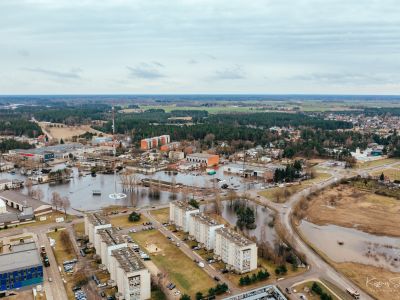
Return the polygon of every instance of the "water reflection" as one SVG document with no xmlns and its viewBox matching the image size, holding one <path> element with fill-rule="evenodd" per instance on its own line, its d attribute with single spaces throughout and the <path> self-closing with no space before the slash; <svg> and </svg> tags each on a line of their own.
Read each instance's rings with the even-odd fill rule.
<svg viewBox="0 0 400 300">
<path fill-rule="evenodd" d="M 267 242 L 273 247 L 275 241 L 278 237 L 274 227 L 271 227 L 274 217 L 274 212 L 267 208 L 251 201 L 247 201 L 247 205 L 253 208 L 255 213 L 256 225 L 257 225 L 255 229 L 243 229 L 247 236 L 255 236 L 258 242 L 264 241 Z M 231 226 L 236 226 L 237 216 L 234 210 L 233 203 L 228 200 L 222 202 L 222 216 Z M 209 212 L 214 212 L 214 204 L 207 204 L 201 206 L 202 211 Z"/>
<path fill-rule="evenodd" d="M 325 253 L 328 257 L 337 262 L 356 262 L 385 268 L 395 272 L 400 272 L 400 238 L 373 235 L 355 229 L 342 227 L 334 225 L 319 226 L 303 220 L 299 227 L 301 231 L 305 235 L 309 242 Z"/>
</svg>

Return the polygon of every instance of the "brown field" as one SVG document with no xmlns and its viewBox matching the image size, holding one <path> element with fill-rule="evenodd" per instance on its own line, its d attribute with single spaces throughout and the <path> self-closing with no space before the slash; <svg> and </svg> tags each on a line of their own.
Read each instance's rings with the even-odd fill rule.
<svg viewBox="0 0 400 300">
<path fill-rule="evenodd" d="M 41 122 L 39 124 L 41 127 L 43 131 L 48 132 L 51 136 L 53 138 L 58 140 L 63 139 L 64 141 L 69 140 L 74 136 L 78 136 L 88 132 L 100 134 L 101 132 L 98 131 L 93 129 L 88 125 L 70 126 L 68 126 L 64 124 L 51 124 L 59 127 L 50 126 L 46 123 Z"/>
<path fill-rule="evenodd" d="M 322 172 L 316 172 L 315 178 L 299 182 L 300 183 L 294 183 L 293 185 L 285 187 L 278 187 L 267 189 L 258 193 L 259 195 L 268 199 L 274 202 L 280 203 L 284 203 L 288 200 L 290 196 L 303 190 L 307 188 L 316 183 L 321 182 L 330 178 L 332 176 L 328 173 Z"/>
<path fill-rule="evenodd" d="M 366 191 L 362 191 L 353 187 L 345 185 L 341 185 L 324 191 L 313 197 L 307 204 L 304 211 L 301 212 L 303 216 L 307 216 L 307 220 L 318 225 L 334 224 L 340 226 L 352 228 L 354 224 L 358 224 L 357 229 L 373 234 L 400 237 L 400 231 L 398 227 L 400 209 L 400 201 L 393 198 L 374 194 Z"/>
<path fill-rule="evenodd" d="M 398 168 L 388 168 L 386 169 L 378 170 L 371 173 L 372 176 L 379 176 L 383 173 L 385 177 L 388 177 L 390 181 L 391 180 L 400 180 L 400 169 Z"/>
<path fill-rule="evenodd" d="M 361 264 L 353 263 L 335 263 L 334 266 L 347 277 L 350 279 L 365 291 L 377 299 L 400 299 L 400 278 L 399 273 L 394 273 L 381 268 Z"/>
</svg>

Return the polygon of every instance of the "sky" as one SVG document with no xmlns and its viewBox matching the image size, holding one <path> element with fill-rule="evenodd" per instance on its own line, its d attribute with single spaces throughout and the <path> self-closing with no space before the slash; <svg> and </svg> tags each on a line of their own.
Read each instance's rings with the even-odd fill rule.
<svg viewBox="0 0 400 300">
<path fill-rule="evenodd" d="M 400 6 L 397 0 L 163 0 L 0 0 L 0 94 L 225 94 L 400 94 Z"/>
</svg>

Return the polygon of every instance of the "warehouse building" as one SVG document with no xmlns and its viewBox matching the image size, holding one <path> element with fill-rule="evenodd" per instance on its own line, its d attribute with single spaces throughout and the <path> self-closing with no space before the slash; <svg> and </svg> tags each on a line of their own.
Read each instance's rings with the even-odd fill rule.
<svg viewBox="0 0 400 300">
<path fill-rule="evenodd" d="M 249 240 L 238 233 L 230 229 L 226 228 L 220 228 L 215 231 L 216 236 L 214 253 L 224 262 L 232 269 L 236 272 L 240 274 L 244 273 L 249 272 L 257 268 L 257 248 L 256 243 Z"/>
<path fill-rule="evenodd" d="M 192 206 L 187 202 L 183 201 L 176 201 L 174 202 L 170 202 L 170 220 L 177 228 L 181 229 L 186 232 L 189 232 L 189 217 L 191 214 L 198 213 L 199 211 L 200 210 Z"/>
<path fill-rule="evenodd" d="M 27 215 L 34 215 L 35 217 L 50 213 L 52 212 L 52 206 L 47 203 L 33 198 L 25 195 L 17 191 L 7 190 L 0 192 L 0 199 L 4 201 L 9 207 L 19 210 L 22 214 Z"/>
<path fill-rule="evenodd" d="M 219 157 L 220 156 L 206 153 L 192 153 L 194 154 L 189 154 L 186 156 L 186 160 L 189 162 L 194 163 L 199 163 L 203 166 L 208 167 L 218 165 L 219 161 Z"/>
<path fill-rule="evenodd" d="M 89 214 L 85 214 L 85 233 L 89 238 L 89 242 L 90 242 L 94 245 L 98 244 L 98 236 L 96 235 L 97 231 L 97 230 L 111 227 L 112 226 L 108 219 L 102 215 L 98 213 L 93 213 Z"/>
<path fill-rule="evenodd" d="M 15 155 L 24 158 L 29 159 L 34 161 L 43 162 L 51 161 L 55 159 L 68 158 L 69 155 L 78 156 L 84 150 L 84 146 L 79 143 L 70 143 L 66 144 L 62 144 L 38 148 L 28 149 L 15 149 L 9 151 L 10 155 Z"/>
<path fill-rule="evenodd" d="M 3 292 L 8 290 L 17 289 L 28 286 L 39 284 L 43 282 L 43 266 L 35 243 L 32 241 L 11 246 L 11 251 L 0 255 L 0 291 Z M 9 248 L 7 247 L 3 249 Z"/>
<path fill-rule="evenodd" d="M 108 227 L 110 228 L 99 229 L 96 234 L 100 237 L 96 241 L 95 245 L 96 253 L 100 255 L 102 263 L 106 266 L 109 271 L 111 266 L 110 259 L 111 253 L 112 251 L 123 247 L 127 247 L 127 244 L 125 240 L 115 227 Z"/>
<path fill-rule="evenodd" d="M 111 279 L 117 283 L 118 291 L 122 299 L 151 299 L 151 281 L 149 272 L 132 248 L 124 247 L 112 251 L 110 258 L 111 263 L 110 274 Z"/>
<path fill-rule="evenodd" d="M 214 249 L 215 245 L 215 233 L 216 229 L 224 227 L 224 225 L 217 222 L 213 219 L 206 215 L 202 213 L 196 213 L 189 216 L 190 219 L 189 224 L 189 235 L 193 237 L 196 241 L 200 243 L 208 250 Z"/>
</svg>

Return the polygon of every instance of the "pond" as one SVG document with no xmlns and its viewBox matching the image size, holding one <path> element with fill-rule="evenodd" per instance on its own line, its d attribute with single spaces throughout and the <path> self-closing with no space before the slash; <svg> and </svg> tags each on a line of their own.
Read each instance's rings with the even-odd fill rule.
<svg viewBox="0 0 400 300">
<path fill-rule="evenodd" d="M 272 223 L 274 216 L 274 212 L 267 208 L 251 201 L 247 201 L 247 205 L 253 208 L 255 213 L 256 225 L 256 229 L 243 229 L 247 236 L 255 236 L 258 242 L 264 241 L 267 242 L 273 247 L 274 243 L 278 236 L 274 227 L 270 227 L 269 224 Z M 234 210 L 234 208 L 230 201 L 222 201 L 222 212 L 221 216 L 232 226 L 236 226 L 237 216 Z M 214 209 L 213 204 L 206 204 L 201 206 L 202 211 L 213 211 Z"/>
<path fill-rule="evenodd" d="M 328 225 L 320 226 L 303 220 L 300 225 L 299 228 L 309 242 L 326 254 L 331 259 L 336 262 L 353 262 L 376 266 L 385 268 L 394 272 L 400 272 L 400 238 L 384 236 L 379 236 L 367 233 L 351 228 L 347 228 L 334 225 Z"/>
</svg>

